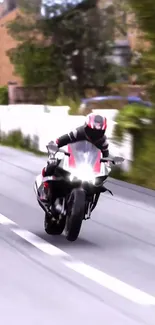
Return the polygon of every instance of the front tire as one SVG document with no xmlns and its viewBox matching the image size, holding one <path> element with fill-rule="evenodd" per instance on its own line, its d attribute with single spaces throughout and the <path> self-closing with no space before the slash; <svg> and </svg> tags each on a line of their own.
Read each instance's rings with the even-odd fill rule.
<svg viewBox="0 0 155 325">
<path fill-rule="evenodd" d="M 82 223 L 85 213 L 85 194 L 84 190 L 80 189 L 74 189 L 71 194 L 70 197 L 68 205 L 67 213 L 67 217 L 65 230 L 66 238 L 69 241 L 74 241 L 77 239 L 80 232 L 81 227 Z"/>
<path fill-rule="evenodd" d="M 57 221 L 55 221 L 51 220 L 51 216 L 50 218 L 48 214 L 45 214 L 44 224 L 44 228 L 47 234 L 52 235 L 61 235 L 64 230 L 65 226 L 65 217 L 62 218 L 59 222 L 58 224 Z"/>
</svg>

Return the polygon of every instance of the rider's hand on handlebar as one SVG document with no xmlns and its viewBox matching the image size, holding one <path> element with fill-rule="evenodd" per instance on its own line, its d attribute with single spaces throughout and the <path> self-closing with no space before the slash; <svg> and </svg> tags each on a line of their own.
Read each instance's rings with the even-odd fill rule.
<svg viewBox="0 0 155 325">
<path fill-rule="evenodd" d="M 108 168 L 111 168 L 111 161 L 108 161 L 105 163 Z"/>
</svg>

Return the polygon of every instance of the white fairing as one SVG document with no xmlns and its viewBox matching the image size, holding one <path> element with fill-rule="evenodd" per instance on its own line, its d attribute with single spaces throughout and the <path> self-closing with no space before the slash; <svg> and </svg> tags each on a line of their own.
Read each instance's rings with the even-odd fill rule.
<svg viewBox="0 0 155 325">
<path fill-rule="evenodd" d="M 110 174 L 111 170 L 110 164 L 108 163 L 101 163 L 101 175 L 106 176 Z"/>
<path fill-rule="evenodd" d="M 75 178 L 80 180 L 84 182 L 85 181 L 90 182 L 94 184 L 97 177 L 108 176 L 111 171 L 111 168 L 109 163 L 101 163 L 100 166 L 100 172 L 94 172 L 94 165 L 98 156 L 99 152 L 99 151 L 95 146 L 90 143 L 86 141 L 81 141 L 83 142 L 73 144 L 72 143 L 71 148 L 73 151 L 74 160 L 76 161 L 76 169 L 73 165 L 73 168 L 69 163 L 69 157 L 67 156 L 62 152 L 57 152 L 54 157 L 60 160 L 59 166 L 70 173 L 69 178 L 71 182 L 75 180 Z M 44 181 L 52 180 L 54 178 L 51 176 L 45 177 L 43 178 L 42 174 L 40 174 L 36 177 L 34 187 L 37 196 L 38 194 L 38 190 L 41 190 L 43 182 Z M 65 149 L 67 151 L 68 151 L 66 147 Z"/>
<path fill-rule="evenodd" d="M 100 168 L 100 172 L 94 172 L 93 167 L 94 169 L 94 164 L 98 156 L 99 152 L 99 151 L 95 146 L 90 143 L 86 141 L 83 141 L 83 142 L 72 144 L 71 147 L 73 151 L 73 155 L 76 162 L 76 168 L 74 167 L 69 166 L 69 157 L 64 155 L 63 159 L 61 160 L 60 165 L 63 169 L 68 171 L 71 173 L 70 177 L 70 181 L 73 181 L 75 177 L 83 181 L 89 181 L 94 183 L 96 178 L 96 177 L 103 176 L 108 176 L 111 171 L 110 165 L 106 163 L 101 163 Z M 67 149 L 66 147 L 65 150 Z"/>
<path fill-rule="evenodd" d="M 34 186 L 34 190 L 36 194 L 37 195 L 38 195 L 38 191 L 40 188 L 42 184 L 43 180 L 42 174 L 41 174 L 37 175 L 37 176 L 35 180 Z"/>
<path fill-rule="evenodd" d="M 41 186 L 43 178 L 41 174 L 39 174 L 36 178 L 36 183 L 38 189 L 40 186 Z"/>
</svg>

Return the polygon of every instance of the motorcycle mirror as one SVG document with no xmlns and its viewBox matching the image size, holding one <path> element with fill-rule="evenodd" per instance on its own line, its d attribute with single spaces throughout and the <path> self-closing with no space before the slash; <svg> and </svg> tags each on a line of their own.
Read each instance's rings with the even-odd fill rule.
<svg viewBox="0 0 155 325">
<path fill-rule="evenodd" d="M 47 148 L 47 150 L 54 152 L 58 151 L 58 148 L 55 144 L 51 143 L 46 146 Z"/>
<path fill-rule="evenodd" d="M 123 161 L 124 163 L 124 158 L 122 157 L 114 157 L 113 161 L 115 162 L 113 163 L 117 165 L 122 163 Z"/>
<path fill-rule="evenodd" d="M 70 153 L 62 149 L 58 148 L 55 144 L 51 143 L 48 145 L 47 144 L 47 149 L 50 153 L 55 154 L 58 152 L 62 153 L 69 157 L 70 157 Z"/>
</svg>

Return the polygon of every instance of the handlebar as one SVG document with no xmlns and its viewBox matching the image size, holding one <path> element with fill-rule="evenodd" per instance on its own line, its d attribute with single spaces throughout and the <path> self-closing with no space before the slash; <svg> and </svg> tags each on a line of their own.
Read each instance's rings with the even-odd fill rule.
<svg viewBox="0 0 155 325">
<path fill-rule="evenodd" d="M 62 149 L 57 147 L 58 146 L 51 142 L 46 146 L 46 147 L 48 151 L 49 154 L 53 154 L 54 157 L 57 152 L 65 153 L 64 154 L 69 157 L 70 157 L 70 153 Z M 103 161 L 103 163 L 107 162 L 111 162 L 115 165 L 120 164 L 124 161 L 124 158 L 120 157 L 117 157 L 117 156 L 113 158 L 109 157 L 103 158 L 100 159 L 101 164 Z"/>
<path fill-rule="evenodd" d="M 99 159 L 101 160 L 99 161 L 101 162 L 105 162 L 103 163 L 107 162 L 111 162 L 115 165 L 120 164 L 123 162 L 124 162 L 124 158 L 120 157 L 117 157 L 117 156 L 113 158 L 108 157 Z"/>
</svg>

